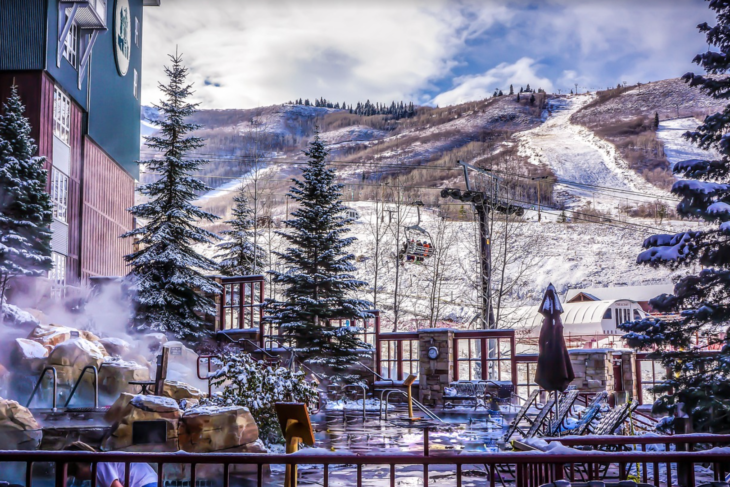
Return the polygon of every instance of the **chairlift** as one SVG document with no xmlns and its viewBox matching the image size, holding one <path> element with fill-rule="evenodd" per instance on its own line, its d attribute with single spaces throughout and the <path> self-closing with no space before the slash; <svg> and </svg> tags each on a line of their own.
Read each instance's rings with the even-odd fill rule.
<svg viewBox="0 0 730 487">
<path fill-rule="evenodd" d="M 417 211 L 417 224 L 409 226 L 404 226 L 405 240 L 399 254 L 400 259 L 406 262 L 413 262 L 420 263 L 436 254 L 432 238 L 428 231 L 421 227 L 421 220 L 420 207 L 424 206 L 423 202 L 417 200 L 414 204 Z"/>
</svg>

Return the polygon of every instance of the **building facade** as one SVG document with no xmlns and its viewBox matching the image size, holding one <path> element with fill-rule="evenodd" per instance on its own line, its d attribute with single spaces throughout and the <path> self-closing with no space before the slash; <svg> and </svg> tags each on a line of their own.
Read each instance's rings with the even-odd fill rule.
<svg viewBox="0 0 730 487">
<path fill-rule="evenodd" d="M 1 0 L 0 8 L 0 99 L 7 100 L 12 84 L 17 85 L 32 127 L 32 134 L 38 145 L 38 155 L 45 156 L 48 173 L 48 189 L 54 205 L 53 238 L 52 244 L 55 267 L 49 277 L 59 286 L 81 284 L 94 276 L 123 275 L 127 274 L 123 256 L 132 251 L 132 241 L 118 237 L 134 227 L 134 220 L 126 210 L 133 205 L 140 149 L 140 101 L 143 10 L 144 6 L 159 6 L 161 0 Z"/>
</svg>

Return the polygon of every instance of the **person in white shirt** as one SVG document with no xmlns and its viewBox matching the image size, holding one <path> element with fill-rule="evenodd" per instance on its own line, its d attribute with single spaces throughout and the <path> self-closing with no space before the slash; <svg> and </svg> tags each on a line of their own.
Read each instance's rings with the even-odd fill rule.
<svg viewBox="0 0 730 487">
<path fill-rule="evenodd" d="M 154 469 L 147 463 L 131 463 L 129 473 L 129 482 L 125 482 L 125 463 L 106 462 L 97 464 L 96 479 L 96 487 L 157 487 L 158 476 Z M 91 480 L 91 463 L 74 462 L 68 464 L 67 473 L 69 477 L 73 477 L 78 481 L 86 481 Z M 92 448 L 79 442 L 75 442 L 66 450 L 79 451 L 96 451 Z"/>
</svg>

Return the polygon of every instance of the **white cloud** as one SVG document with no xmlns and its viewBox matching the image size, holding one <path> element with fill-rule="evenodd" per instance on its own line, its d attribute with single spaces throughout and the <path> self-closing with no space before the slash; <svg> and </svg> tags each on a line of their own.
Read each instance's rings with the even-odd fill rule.
<svg viewBox="0 0 730 487">
<path fill-rule="evenodd" d="M 506 95 L 509 85 L 514 85 L 516 90 L 529 84 L 532 89 L 542 88 L 548 92 L 552 92 L 553 84 L 548 78 L 539 76 L 537 72 L 541 66 L 535 60 L 528 57 L 524 57 L 512 64 L 502 63 L 482 74 L 462 76 L 454 79 L 454 86 L 451 90 L 441 93 L 432 100 L 431 104 L 441 106 L 452 105 L 487 98 L 493 94 L 496 89 L 501 89 Z"/>
<path fill-rule="evenodd" d="M 431 83 L 448 74 L 454 65 L 454 58 L 467 40 L 499 22 L 510 19 L 510 11 L 498 5 L 486 10 L 479 2 L 450 3 L 445 0 L 422 2 L 411 0 L 388 1 L 380 0 L 363 3 L 326 1 L 312 2 L 281 0 L 266 2 L 215 1 L 176 0 L 156 9 L 146 9 L 143 102 L 148 103 L 160 97 L 155 85 L 163 76 L 162 65 L 168 62 L 166 56 L 179 45 L 195 85 L 197 99 L 208 108 L 250 107 L 284 102 L 293 98 L 323 96 L 336 101 L 415 99 L 421 91 L 432 88 Z"/>
</svg>

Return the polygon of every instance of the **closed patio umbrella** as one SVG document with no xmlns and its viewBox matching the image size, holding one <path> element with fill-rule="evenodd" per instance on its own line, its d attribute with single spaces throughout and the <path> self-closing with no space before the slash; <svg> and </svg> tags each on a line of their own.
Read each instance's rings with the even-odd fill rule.
<svg viewBox="0 0 730 487">
<path fill-rule="evenodd" d="M 539 311 L 544 317 L 539 337 L 539 353 L 535 378 L 535 382 L 547 391 L 554 391 L 563 392 L 575 378 L 572 366 L 563 335 L 563 326 L 560 316 L 563 312 L 555 287 L 550 283 L 545 293 Z"/>
</svg>

